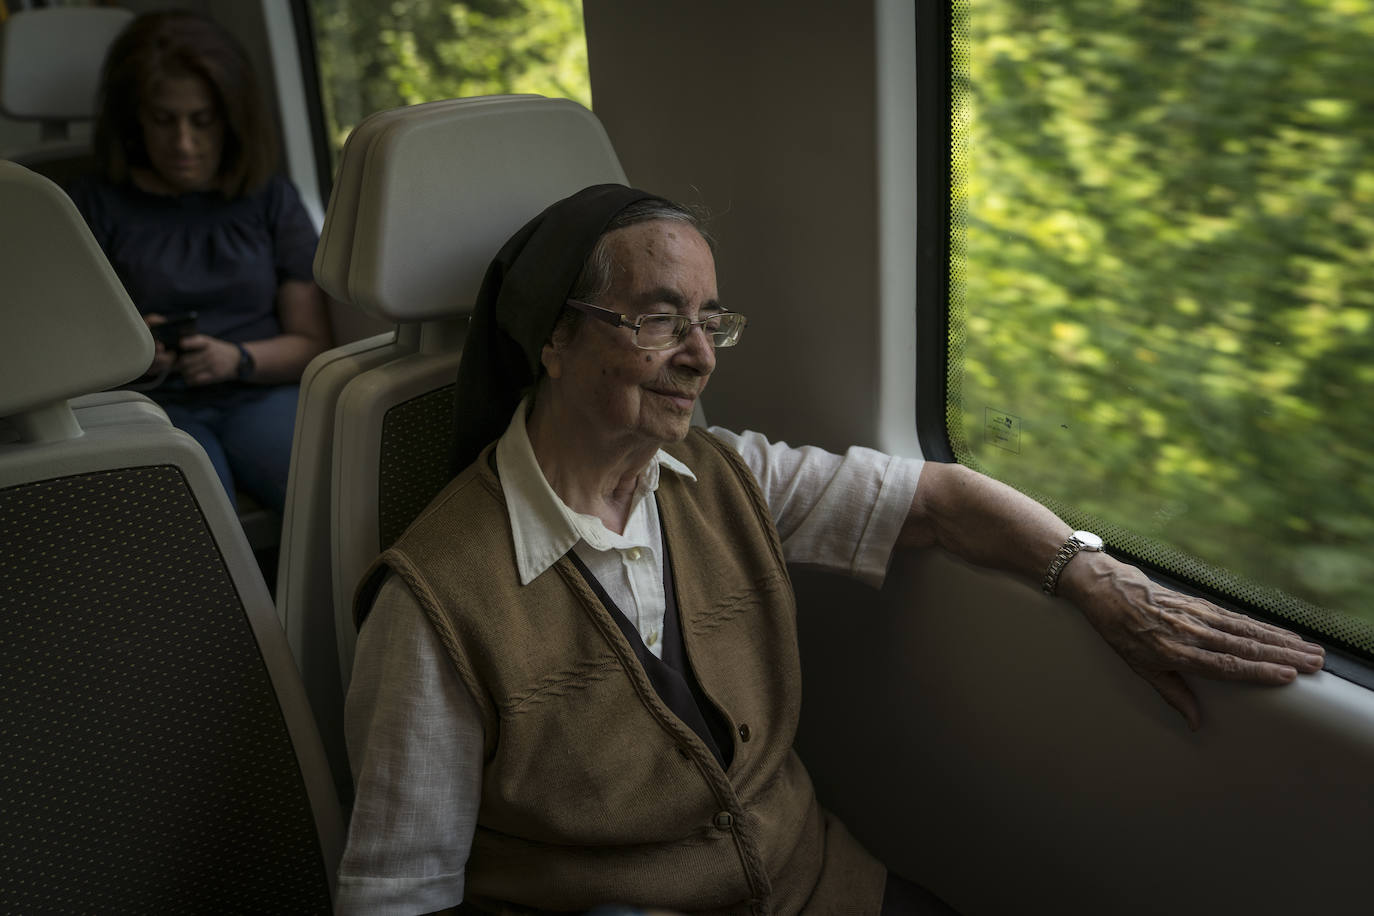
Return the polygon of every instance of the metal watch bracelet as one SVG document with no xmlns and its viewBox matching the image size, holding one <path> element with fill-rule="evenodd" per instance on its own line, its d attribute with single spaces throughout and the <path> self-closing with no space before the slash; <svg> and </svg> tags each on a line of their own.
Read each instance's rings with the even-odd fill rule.
<svg viewBox="0 0 1374 916">
<path fill-rule="evenodd" d="M 1047 569 L 1042 585 L 1042 591 L 1049 596 L 1055 596 L 1061 573 L 1070 560 L 1082 550 L 1086 549 L 1095 552 L 1101 551 L 1103 547 L 1101 538 L 1091 532 L 1081 531 L 1074 531 L 1059 550 Z"/>
</svg>

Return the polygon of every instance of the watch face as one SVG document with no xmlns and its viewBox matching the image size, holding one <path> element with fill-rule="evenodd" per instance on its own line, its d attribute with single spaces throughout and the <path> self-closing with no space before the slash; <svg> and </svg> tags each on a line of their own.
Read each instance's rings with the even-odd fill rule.
<svg viewBox="0 0 1374 916">
<path fill-rule="evenodd" d="M 1101 551 L 1104 546 L 1103 538 L 1091 532 L 1079 530 L 1073 533 L 1073 537 L 1082 544 L 1082 549 L 1092 551 Z"/>
</svg>

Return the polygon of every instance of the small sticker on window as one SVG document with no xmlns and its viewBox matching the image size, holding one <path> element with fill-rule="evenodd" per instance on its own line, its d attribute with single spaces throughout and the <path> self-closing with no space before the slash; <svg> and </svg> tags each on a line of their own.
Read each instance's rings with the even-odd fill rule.
<svg viewBox="0 0 1374 916">
<path fill-rule="evenodd" d="M 1008 451 L 1019 454 L 1020 444 L 1021 422 L 1020 418 L 1003 411 L 985 408 L 985 441 L 989 444 Z"/>
</svg>

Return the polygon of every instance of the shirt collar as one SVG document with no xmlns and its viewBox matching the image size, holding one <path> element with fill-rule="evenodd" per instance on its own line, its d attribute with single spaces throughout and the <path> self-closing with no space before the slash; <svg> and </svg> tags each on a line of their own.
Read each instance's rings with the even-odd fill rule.
<svg viewBox="0 0 1374 916">
<path fill-rule="evenodd" d="M 527 584 L 550 567 L 582 539 L 596 550 L 622 549 L 650 546 L 645 496 L 656 491 L 663 468 L 695 482 L 695 475 L 685 464 L 662 449 L 658 450 L 640 476 L 624 534 L 612 532 L 596 517 L 575 512 L 555 493 L 542 473 L 529 440 L 525 421 L 530 399 L 528 395 L 517 407 L 505 432 L 497 443 L 495 455 L 511 525 L 518 572 L 522 586 Z"/>
</svg>

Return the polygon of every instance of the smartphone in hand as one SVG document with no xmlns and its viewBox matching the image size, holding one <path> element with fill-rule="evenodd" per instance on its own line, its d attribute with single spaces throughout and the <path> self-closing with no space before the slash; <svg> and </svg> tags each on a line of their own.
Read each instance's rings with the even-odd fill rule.
<svg viewBox="0 0 1374 916">
<path fill-rule="evenodd" d="M 196 333 L 196 322 L 199 314 L 194 311 L 186 311 L 167 315 L 164 322 L 150 327 L 151 332 L 156 340 L 162 343 L 167 350 L 179 353 L 181 339 Z"/>
</svg>

